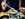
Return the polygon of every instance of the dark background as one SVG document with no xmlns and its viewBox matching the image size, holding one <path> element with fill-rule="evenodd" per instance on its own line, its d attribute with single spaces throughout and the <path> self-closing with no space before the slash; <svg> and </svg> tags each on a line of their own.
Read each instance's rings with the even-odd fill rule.
<svg viewBox="0 0 25 19">
<path fill-rule="evenodd" d="M 9 1 L 8 6 L 9 4 L 12 8 L 12 6 L 17 10 L 19 11 L 19 0 L 9 0 L 8 3 Z"/>
<path fill-rule="evenodd" d="M 22 1 L 21 4 L 22 2 L 21 7 L 25 7 L 25 0 L 20 0 Z"/>
<path fill-rule="evenodd" d="M 12 6 L 17 10 L 19 11 L 19 0 L 7 0 L 7 4 L 12 7 Z M 1 4 L 1 0 L 0 1 L 0 6 Z M 8 11 L 8 8 L 7 9 Z"/>
<path fill-rule="evenodd" d="M 1 0 L 0 1 L 0 6 L 1 4 Z"/>
</svg>

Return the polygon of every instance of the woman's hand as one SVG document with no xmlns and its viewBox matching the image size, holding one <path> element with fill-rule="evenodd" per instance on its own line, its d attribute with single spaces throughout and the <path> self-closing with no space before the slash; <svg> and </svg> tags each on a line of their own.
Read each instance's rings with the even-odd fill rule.
<svg viewBox="0 0 25 19">
<path fill-rule="evenodd" d="M 25 8 L 23 7 L 22 7 L 18 9 L 22 12 L 24 12 L 25 10 Z"/>
</svg>

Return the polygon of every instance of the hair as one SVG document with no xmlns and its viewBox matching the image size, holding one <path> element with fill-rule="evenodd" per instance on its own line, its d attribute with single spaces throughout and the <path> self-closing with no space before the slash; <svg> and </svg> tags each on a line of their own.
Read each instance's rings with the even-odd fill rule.
<svg viewBox="0 0 25 19">
<path fill-rule="evenodd" d="M 6 0 L 6 3 L 8 3 L 8 0 Z M 5 1 L 3 0 L 2 0 L 3 2 Z"/>
<path fill-rule="evenodd" d="M 9 19 L 9 16 L 5 15 L 1 17 L 1 19 L 4 18 L 8 18 Z"/>
<path fill-rule="evenodd" d="M 2 6 L 0 4 L 0 12 L 2 12 Z"/>
<path fill-rule="evenodd" d="M 3 2 L 5 1 L 3 0 L 2 0 Z"/>
</svg>

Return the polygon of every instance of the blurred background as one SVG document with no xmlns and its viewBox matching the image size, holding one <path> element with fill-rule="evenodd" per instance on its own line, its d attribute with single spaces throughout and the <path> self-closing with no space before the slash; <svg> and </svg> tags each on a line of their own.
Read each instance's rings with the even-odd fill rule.
<svg viewBox="0 0 25 19">
<path fill-rule="evenodd" d="M 21 9 L 18 9 L 23 7 L 24 8 L 25 8 L 25 0 L 7 0 L 6 4 L 7 2 L 7 6 L 8 4 L 11 8 L 12 7 L 19 12 L 21 12 Z M 0 0 L 0 13 L 2 10 L 1 4 L 3 2 Z M 12 17 L 8 19 L 15 19 L 15 17 L 10 16 Z M 8 8 L 4 11 L 8 10 L 7 11 L 11 9 L 7 7 Z M 24 11 L 25 9 L 23 9 L 22 10 Z M 17 18 L 16 17 L 16 19 L 17 19 Z M 23 13 L 23 12 L 22 12 L 22 13 Z"/>
</svg>

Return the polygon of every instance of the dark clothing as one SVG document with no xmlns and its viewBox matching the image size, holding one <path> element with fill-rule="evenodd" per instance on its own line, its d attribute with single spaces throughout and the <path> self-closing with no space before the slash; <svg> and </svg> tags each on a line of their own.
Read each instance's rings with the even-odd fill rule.
<svg viewBox="0 0 25 19">
<path fill-rule="evenodd" d="M 21 3 L 21 7 L 25 7 L 25 0 L 21 0 L 22 2 Z"/>
<path fill-rule="evenodd" d="M 2 10 L 2 6 L 0 6 L 0 13 Z"/>
<path fill-rule="evenodd" d="M 7 6 L 5 10 L 1 10 L 4 12 L 8 11 L 9 10 L 11 9 L 8 7 Z"/>
<path fill-rule="evenodd" d="M 0 6 L 0 12 L 3 12 L 1 11 L 5 12 L 9 10 L 11 9 L 8 7 L 7 6 L 5 10 L 2 10 L 2 6 Z"/>
</svg>

